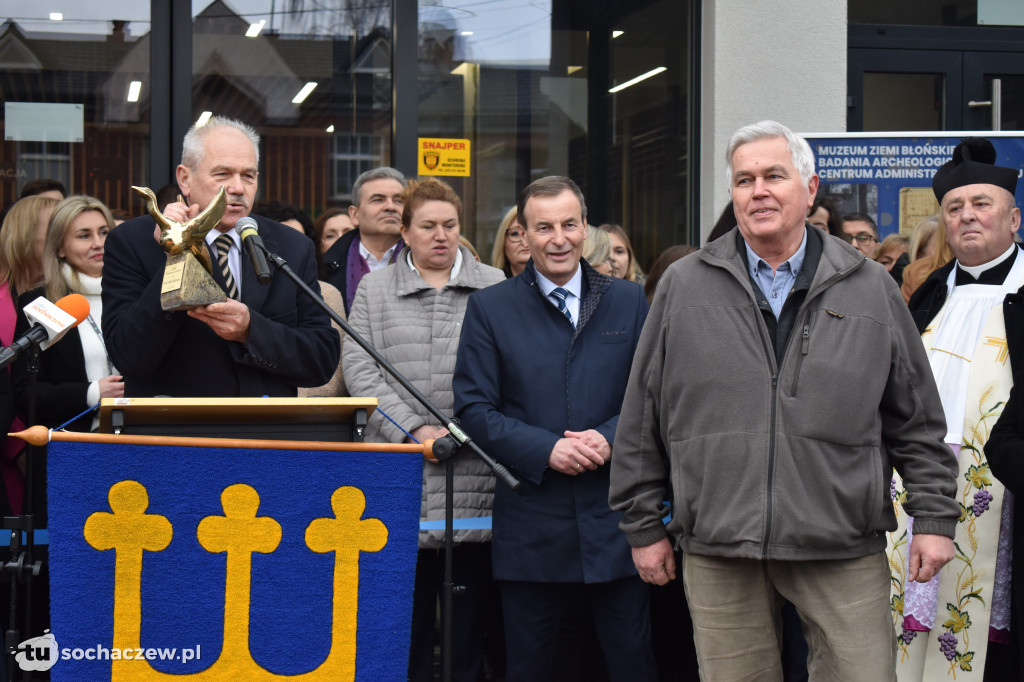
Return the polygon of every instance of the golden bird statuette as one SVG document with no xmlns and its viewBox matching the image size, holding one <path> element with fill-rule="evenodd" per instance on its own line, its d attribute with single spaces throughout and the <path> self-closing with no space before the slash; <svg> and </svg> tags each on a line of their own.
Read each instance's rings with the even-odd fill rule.
<svg viewBox="0 0 1024 682">
<path fill-rule="evenodd" d="M 160 245 L 169 255 L 177 255 L 187 251 L 192 253 L 204 266 L 209 273 L 213 271 L 208 251 L 205 247 L 205 238 L 208 232 L 218 224 L 226 211 L 226 193 L 223 185 L 209 206 L 193 218 L 181 223 L 165 216 L 160 210 L 155 195 L 151 189 L 144 187 L 132 186 L 132 189 L 145 198 L 148 211 L 161 229 Z"/>
<path fill-rule="evenodd" d="M 160 228 L 161 234 L 159 241 L 161 248 L 168 254 L 161 291 L 161 305 L 163 310 L 169 312 L 189 309 L 227 300 L 224 291 L 212 276 L 212 261 L 204 240 L 209 231 L 217 226 L 226 211 L 226 193 L 223 185 L 213 201 L 195 217 L 181 223 L 163 215 L 153 191 L 145 187 L 132 186 L 133 190 L 145 198 L 148 211 Z"/>
</svg>

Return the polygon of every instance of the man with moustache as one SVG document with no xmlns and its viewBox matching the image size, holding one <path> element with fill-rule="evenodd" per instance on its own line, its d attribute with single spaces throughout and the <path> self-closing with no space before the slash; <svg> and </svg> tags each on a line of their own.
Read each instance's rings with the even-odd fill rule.
<svg viewBox="0 0 1024 682">
<path fill-rule="evenodd" d="M 364 275 L 392 264 L 404 246 L 401 236 L 402 192 L 405 186 L 405 176 L 399 171 L 390 167 L 381 167 L 364 172 L 357 177 L 352 189 L 352 205 L 348 207 L 349 216 L 356 228 L 345 233 L 322 255 L 326 271 L 325 280 L 340 291 L 344 300 L 346 314 L 350 311 L 359 283 Z"/>
<path fill-rule="evenodd" d="M 212 202 L 223 185 L 227 192 L 227 208 L 219 224 L 206 235 L 214 277 L 229 297 L 226 301 L 180 312 L 163 312 L 160 299 L 166 257 L 157 240 L 160 232 L 152 217 L 144 216 L 124 223 L 108 235 L 103 276 L 103 333 L 111 361 L 123 372 L 126 396 L 224 397 L 295 396 L 297 387 L 321 385 L 331 377 L 339 363 L 340 337 L 331 326 L 329 317 L 290 280 L 277 274 L 268 285 L 259 284 L 250 261 L 241 251 L 241 240 L 234 228 L 239 219 L 249 215 L 257 187 L 259 137 L 251 127 L 234 120 L 214 116 L 204 126 L 194 125 L 184 137 L 182 161 L 175 174 L 186 203 L 170 204 L 163 213 L 178 222 L 195 216 Z M 254 215 L 267 249 L 283 257 L 310 288 L 319 292 L 313 243 L 295 230 Z"/>
<path fill-rule="evenodd" d="M 953 556 L 952 532 L 961 509 L 953 498 L 955 459 L 942 441 L 943 415 L 926 357 L 898 288 L 881 266 L 805 222 L 819 182 L 809 144 L 777 121 L 764 121 L 737 130 L 729 141 L 726 158 L 737 226 L 694 256 L 674 263 L 661 279 L 634 360 L 613 447 L 610 498 L 612 508 L 623 512 L 623 525 L 641 579 L 661 586 L 676 577 L 673 543 L 683 550 L 682 572 L 702 680 L 782 680 L 780 611 L 785 599 L 796 607 L 809 648 L 809 679 L 894 681 L 896 648 L 889 597 L 890 573 L 885 554 L 885 532 L 896 527 L 889 490 L 893 465 L 902 473 L 918 526 L 908 561 L 909 580 L 926 581 Z"/>
<path fill-rule="evenodd" d="M 950 160 L 937 171 L 932 183 L 955 260 L 933 273 L 908 302 L 929 357 L 946 416 L 946 442 L 958 455 L 957 497 L 965 509 L 956 527 L 957 555 L 941 573 L 936 585 L 893 584 L 893 598 L 906 603 L 898 625 L 902 627 L 900 680 L 931 680 L 946 676 L 952 665 L 959 679 L 1020 680 L 1020 663 L 1010 645 L 1020 648 L 1017 625 L 1013 623 L 1010 557 L 1022 549 L 1015 525 L 1013 498 L 997 478 L 1009 471 L 988 460 L 985 445 L 1024 364 L 1024 257 L 1014 239 L 1022 218 L 1015 202 L 1019 170 L 995 165 L 997 154 L 990 140 L 974 136 L 958 143 Z M 896 545 L 890 551 L 897 567 L 901 558 Z M 907 523 L 910 535 L 918 528 L 916 518 Z"/>
<path fill-rule="evenodd" d="M 633 353 L 648 310 L 643 290 L 637 284 L 599 274 L 581 258 L 587 229 L 584 198 L 578 186 L 568 177 L 550 176 L 531 183 L 519 194 L 518 212 L 532 256 L 522 274 L 473 294 L 468 301 L 453 381 L 456 411 L 466 431 L 491 455 L 511 469 L 522 483 L 516 492 L 500 484 L 495 488 L 492 539 L 494 578 L 499 582 L 505 621 L 509 682 L 558 680 L 560 671 L 581 653 L 560 646 L 559 626 L 574 621 L 573 608 L 583 603 L 591 612 L 611 680 L 632 682 L 657 679 L 650 643 L 649 592 L 636 575 L 624 535 L 617 529 L 621 516 L 608 506 L 608 461 Z"/>
</svg>

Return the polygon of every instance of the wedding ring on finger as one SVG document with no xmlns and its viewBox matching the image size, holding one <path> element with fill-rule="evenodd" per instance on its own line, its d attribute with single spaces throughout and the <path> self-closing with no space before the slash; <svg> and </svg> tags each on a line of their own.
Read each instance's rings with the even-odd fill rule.
<svg viewBox="0 0 1024 682">
<path fill-rule="evenodd" d="M 575 465 L 575 467 L 577 471 L 581 471 L 582 470 L 582 466 L 577 462 Z"/>
</svg>

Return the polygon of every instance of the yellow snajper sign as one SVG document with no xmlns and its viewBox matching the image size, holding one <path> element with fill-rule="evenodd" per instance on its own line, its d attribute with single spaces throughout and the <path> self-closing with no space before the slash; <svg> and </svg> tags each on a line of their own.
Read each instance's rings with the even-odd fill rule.
<svg viewBox="0 0 1024 682">
<path fill-rule="evenodd" d="M 466 139 L 418 138 L 418 175 L 423 175 L 468 177 L 470 173 L 470 141 Z"/>
</svg>

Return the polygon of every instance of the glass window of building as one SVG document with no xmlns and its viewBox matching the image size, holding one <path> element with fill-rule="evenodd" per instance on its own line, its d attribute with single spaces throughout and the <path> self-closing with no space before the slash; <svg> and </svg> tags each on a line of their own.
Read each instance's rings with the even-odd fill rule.
<svg viewBox="0 0 1024 682">
<path fill-rule="evenodd" d="M 897 3 L 870 0 L 848 4 L 848 131 L 1010 130 L 1019 128 L 1024 89 L 1024 16 L 1021 3 L 1002 0 L 955 0 L 938 4 L 919 0 Z"/>
<path fill-rule="evenodd" d="M 192 60 L 194 76 L 192 96 L 193 121 L 208 113 L 240 119 L 256 128 L 262 137 L 259 200 L 273 200 L 295 205 L 314 217 L 330 206 L 347 206 L 354 177 L 366 169 L 391 163 L 391 3 L 386 0 L 359 2 L 268 2 L 264 0 L 238 0 L 229 4 L 219 0 L 193 0 Z"/>
<path fill-rule="evenodd" d="M 671 1 L 596 4 L 574 0 L 497 0 L 493 2 L 419 0 L 418 88 L 418 138 L 469 140 L 469 175 L 445 177 L 465 201 L 463 232 L 485 257 L 491 252 L 497 227 L 523 187 L 538 177 L 554 174 L 571 176 L 581 187 L 587 200 L 589 224 L 614 223 L 622 225 L 631 236 L 641 266 L 645 267 L 665 246 L 686 241 L 689 203 L 687 139 L 691 86 L 689 75 L 690 28 L 686 7 Z"/>
<path fill-rule="evenodd" d="M 52 12 L 52 7 L 28 0 L 4 2 L 6 17 L 0 29 L 0 98 L 4 101 L 3 141 L 0 145 L 0 204 L 7 206 L 15 201 L 26 183 L 39 177 L 60 180 L 69 192 L 94 195 L 113 209 L 128 208 L 130 185 L 147 182 L 149 144 L 150 16 L 148 3 L 72 3 L 61 12 Z"/>
<path fill-rule="evenodd" d="M 190 3 L 155 0 L 149 3 L 78 3 L 60 18 L 31 0 L 4 3 L 9 15 L 0 31 L 0 94 L 4 101 L 4 141 L 0 147 L 0 193 L 7 206 L 28 180 L 46 175 L 63 181 L 69 191 L 94 194 L 113 207 L 142 214 L 144 203 L 129 190 L 132 184 L 174 190 L 174 168 L 180 160 L 182 134 L 195 121 L 212 114 L 238 118 L 255 127 L 262 137 L 258 201 L 274 200 L 295 205 L 314 217 L 330 206 L 348 206 L 353 179 L 365 169 L 388 164 L 415 176 L 417 138 L 470 140 L 468 175 L 447 178 L 465 200 L 464 231 L 483 255 L 489 253 L 497 225 L 524 186 L 541 175 L 565 174 L 577 181 L 586 194 L 591 224 L 618 223 L 630 234 L 641 265 L 645 266 L 664 248 L 697 233 L 691 223 L 695 160 L 691 153 L 696 3 L 652 0 L 593 3 L 583 0 L 366 0 L 357 4 L 340 0 L 194 0 Z"/>
</svg>

